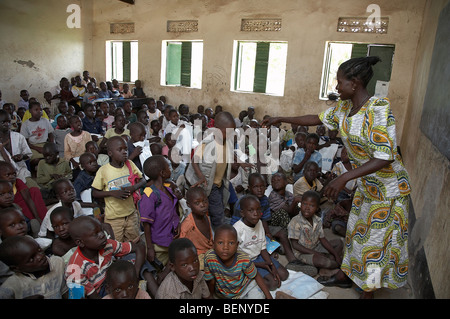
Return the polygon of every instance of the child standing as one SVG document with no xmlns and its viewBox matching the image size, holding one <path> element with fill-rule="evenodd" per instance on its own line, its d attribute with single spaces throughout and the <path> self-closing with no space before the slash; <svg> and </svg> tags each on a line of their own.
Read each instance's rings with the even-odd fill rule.
<svg viewBox="0 0 450 319">
<path fill-rule="evenodd" d="M 301 202 L 301 213 L 293 217 L 288 227 L 288 235 L 297 258 L 304 263 L 321 269 L 322 268 L 333 270 L 337 272 L 342 261 L 341 255 L 343 246 L 341 239 L 329 241 L 325 238 L 321 218 L 316 215 L 320 207 L 320 195 L 314 191 L 308 191 L 303 194 Z M 329 277 L 335 273 L 322 274 Z"/>
<path fill-rule="evenodd" d="M 201 270 L 203 270 L 204 253 L 213 248 L 213 234 L 211 224 L 208 215 L 208 200 L 205 189 L 198 187 L 194 187 L 187 190 L 186 197 L 187 206 L 191 209 L 191 213 L 185 218 L 181 224 L 180 234 L 179 238 L 188 238 L 194 243 L 198 256 Z"/>
<path fill-rule="evenodd" d="M 119 241 L 133 240 L 139 236 L 139 222 L 138 213 L 133 198 L 133 193 L 145 185 L 145 179 L 142 179 L 142 174 L 133 162 L 128 160 L 128 155 L 127 146 L 123 138 L 119 136 L 114 136 L 107 141 L 107 152 L 110 158 L 110 163 L 100 167 L 92 184 L 93 191 L 91 195 L 95 198 L 104 198 L 105 202 L 105 223 L 109 223 L 113 229 L 116 239 Z M 140 180 L 135 183 L 130 182 L 131 175 L 136 175 Z"/>
<path fill-rule="evenodd" d="M 67 287 L 64 281 L 65 264 L 62 258 L 58 256 L 47 257 L 34 239 L 27 236 L 16 236 L 5 239 L 0 245 L 0 259 L 12 269 L 15 273 L 6 280 L 0 288 L 0 299 L 21 299 L 29 297 L 41 297 L 45 299 L 61 299 L 67 292 Z"/>
<path fill-rule="evenodd" d="M 205 280 L 207 281 L 210 292 L 219 298 L 234 299 L 264 299 L 262 298 L 273 299 L 263 279 L 257 270 L 254 263 L 246 253 L 238 249 L 239 244 L 236 229 L 232 226 L 228 224 L 223 224 L 216 228 L 214 239 L 214 249 L 209 250 L 205 255 Z"/>
<path fill-rule="evenodd" d="M 84 153 L 86 143 L 92 140 L 91 135 L 89 132 L 83 130 L 83 125 L 81 120 L 79 116 L 73 115 L 75 116 L 70 117 L 69 122 L 72 132 L 71 132 L 65 136 L 64 145 L 64 159 L 72 164 L 73 169 L 77 169 L 79 166 L 79 156 Z"/>
<path fill-rule="evenodd" d="M 245 195 L 240 201 L 242 219 L 235 223 L 232 227 L 236 228 L 239 245 L 239 248 L 249 255 L 251 259 L 255 264 L 259 273 L 261 274 L 269 290 L 274 290 L 280 287 L 282 281 L 286 280 L 289 274 L 286 269 L 275 259 L 269 255 L 266 249 L 266 235 L 264 228 L 260 219 L 262 214 L 260 202 L 256 196 L 252 195 Z"/>
<path fill-rule="evenodd" d="M 147 247 L 147 258 L 151 263 L 156 259 L 160 261 L 165 266 L 168 261 L 168 247 L 178 233 L 179 223 L 180 218 L 177 213 L 177 209 L 176 205 L 178 200 L 169 186 L 163 184 L 169 178 L 171 174 L 167 160 L 161 155 L 154 155 L 146 160 L 144 164 L 144 173 L 149 179 L 147 186 L 144 190 L 139 206 L 140 210 L 141 220 L 144 226 L 144 230 Z"/>
<path fill-rule="evenodd" d="M 187 167 L 185 172 L 186 182 L 188 186 L 199 186 L 204 187 L 208 195 L 210 216 L 213 229 L 224 222 L 224 212 L 230 196 L 229 189 L 231 170 L 231 164 L 227 164 L 233 162 L 234 153 L 233 136 L 235 128 L 235 124 L 233 116 L 228 112 L 220 112 L 215 119 L 215 128 L 211 131 L 215 134 L 210 134 L 203 139 L 195 152 L 192 160 Z"/>
<path fill-rule="evenodd" d="M 164 279 L 158 289 L 156 299 L 210 299 L 211 297 L 209 290 L 199 266 L 199 260 L 195 246 L 188 238 L 179 238 L 174 240 L 173 240 L 169 246 L 169 264 L 171 271 Z"/>
</svg>

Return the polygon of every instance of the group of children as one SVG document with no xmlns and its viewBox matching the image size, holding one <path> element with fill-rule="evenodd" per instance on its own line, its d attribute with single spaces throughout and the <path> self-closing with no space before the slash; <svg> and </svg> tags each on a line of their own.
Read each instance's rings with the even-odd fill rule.
<svg viewBox="0 0 450 319">
<path fill-rule="evenodd" d="M 3 103 L 0 117 L 0 298 L 73 298 L 76 286 L 85 298 L 128 299 L 272 298 L 272 294 L 289 276 L 289 270 L 300 271 L 312 276 L 337 271 L 341 262 L 342 240 L 326 240 L 323 227 L 331 227 L 336 234 L 344 236 L 350 201 L 355 185 L 348 184 L 337 202 L 332 203 L 321 195 L 322 188 L 333 178 L 352 168 L 345 151 L 334 131 L 326 134 L 320 126 L 315 133 L 308 133 L 308 127 L 275 128 L 279 134 L 266 136 L 255 117 L 255 107 L 250 107 L 235 117 L 218 105 L 215 110 L 199 105 L 196 113 L 190 114 L 188 105 L 182 104 L 177 108 L 168 104 L 163 95 L 157 100 L 149 98 L 140 107 L 133 107 L 133 100 L 124 100 L 118 108 L 114 97 L 146 97 L 139 80 L 131 95 L 128 84 L 121 87 L 115 80 L 112 87 L 104 82 L 96 89 L 95 81 L 86 71 L 72 83 L 63 77 L 60 83 L 61 92 L 52 97 L 45 94 L 47 104 L 58 98 L 57 111 L 21 92 L 20 104 L 30 116 L 19 115 L 12 103 Z M 261 155 L 257 148 L 268 141 L 280 143 L 279 153 Z M 324 170 L 322 152 L 331 146 L 335 147 L 328 170 Z M 278 155 L 281 160 L 275 164 L 267 164 L 268 155 Z M 279 254 L 285 255 L 288 262 L 284 267 L 279 261 Z M 245 145 L 243 153 L 237 146 L 242 140 Z"/>
</svg>

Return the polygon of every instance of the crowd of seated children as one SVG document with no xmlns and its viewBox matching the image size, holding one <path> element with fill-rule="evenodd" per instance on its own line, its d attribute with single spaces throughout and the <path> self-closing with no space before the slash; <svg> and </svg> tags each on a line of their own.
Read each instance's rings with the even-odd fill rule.
<svg viewBox="0 0 450 319">
<path fill-rule="evenodd" d="M 351 163 L 335 131 L 328 131 L 328 137 L 320 126 L 315 133 L 308 133 L 308 127 L 293 126 L 288 131 L 278 126 L 279 134 L 266 136 L 256 116 L 256 106 L 233 115 L 218 104 L 215 109 L 198 104 L 197 112 L 190 114 L 188 105 L 183 103 L 176 108 L 168 104 L 166 96 L 147 97 L 139 79 L 132 90 L 126 82 L 121 89 L 117 81 L 97 83 L 86 70 L 82 76 L 75 76 L 72 83 L 66 78 L 62 79 L 55 95 L 46 90 L 42 104 L 23 89 L 16 105 L 3 100 L 0 112 L 0 193 L 5 194 L 0 202 L 0 298 L 67 298 L 75 265 L 90 264 L 80 275 L 85 298 L 120 299 L 178 298 L 189 299 L 212 298 L 272 298 L 270 291 L 278 288 L 289 276 L 287 269 L 306 273 L 328 275 L 339 268 L 342 246 L 325 238 L 323 228 L 328 227 L 336 234 L 344 237 L 355 184 L 349 183 L 331 209 L 323 211 L 321 203 L 329 202 L 320 192 L 328 181 L 351 169 Z M 322 171 L 321 150 L 338 143 L 339 149 L 328 172 Z M 26 253 L 47 260 L 31 270 L 16 257 Z M 192 136 L 188 162 L 176 144 L 180 136 Z M 100 98 L 148 98 L 136 108 L 130 100 L 120 104 Z M 262 156 L 257 149 L 265 142 L 266 146 L 279 141 L 279 154 L 271 154 L 271 148 Z M 35 287 L 49 281 L 61 283 L 60 290 L 40 291 Z M 274 168 L 270 158 L 288 152 L 283 164 Z M 281 244 L 275 252 L 268 252 L 267 246 L 273 239 Z M 288 262 L 285 268 L 279 261 L 279 254 L 284 254 Z M 23 279 L 22 273 L 31 273 L 33 280 Z M 185 134 L 184 130 L 194 130 L 198 136 Z M 308 228 L 315 228 L 316 234 L 309 233 Z M 239 149 L 241 140 L 245 149 Z"/>
</svg>

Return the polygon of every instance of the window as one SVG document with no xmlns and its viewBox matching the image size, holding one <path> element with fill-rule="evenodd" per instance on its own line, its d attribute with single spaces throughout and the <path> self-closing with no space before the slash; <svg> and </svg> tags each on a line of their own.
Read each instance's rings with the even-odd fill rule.
<svg viewBox="0 0 450 319">
<path fill-rule="evenodd" d="M 161 85 L 165 85 L 182 86 L 196 88 L 201 88 L 202 82 L 203 45 L 203 41 L 163 41 L 162 48 L 162 52 Z"/>
<path fill-rule="evenodd" d="M 369 94 L 379 96 L 386 95 L 388 89 L 391 76 L 393 59 L 395 49 L 395 45 L 381 44 L 353 43 L 343 42 L 327 42 L 325 52 L 319 99 L 328 100 L 328 94 L 336 92 L 335 88 L 337 83 L 336 78 L 337 70 L 342 63 L 351 58 L 367 56 L 379 56 L 382 61 L 373 66 L 374 75 L 367 87 Z"/>
<path fill-rule="evenodd" d="M 135 82 L 138 78 L 138 41 L 106 41 L 106 79 L 110 80 L 115 79 L 121 82 Z"/>
<path fill-rule="evenodd" d="M 285 78 L 287 54 L 287 42 L 240 41 L 234 41 L 234 51 L 235 55 L 232 71 L 231 91 L 246 92 L 263 93 L 280 96 L 284 95 Z"/>
</svg>

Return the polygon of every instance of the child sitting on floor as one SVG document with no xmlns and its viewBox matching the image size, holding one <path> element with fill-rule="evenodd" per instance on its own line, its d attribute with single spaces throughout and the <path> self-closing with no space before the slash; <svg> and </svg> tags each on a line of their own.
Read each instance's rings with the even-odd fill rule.
<svg viewBox="0 0 450 319">
<path fill-rule="evenodd" d="M 152 277 L 151 272 L 155 270 L 151 266 L 145 263 L 145 247 L 142 242 L 120 242 L 112 239 L 108 239 L 103 230 L 101 224 L 98 220 L 88 216 L 81 216 L 73 220 L 69 225 L 69 232 L 78 247 L 72 255 L 67 265 L 65 276 L 67 283 L 76 282 L 84 287 L 85 296 L 90 299 L 96 299 L 106 297 L 105 281 L 106 271 L 112 263 L 114 257 L 119 258 L 129 257 L 135 258 L 134 265 L 136 269 L 136 273 L 148 280 Z M 130 253 L 136 253 L 131 257 Z"/>
<path fill-rule="evenodd" d="M 47 212 L 47 208 L 42 197 L 40 190 L 36 187 L 28 187 L 23 181 L 17 178 L 16 170 L 11 163 L 0 161 L 0 179 L 10 181 L 13 187 L 14 197 L 14 203 L 18 205 L 22 209 L 22 213 L 29 219 L 36 219 L 40 224 L 45 216 Z"/>
<path fill-rule="evenodd" d="M 288 273 L 285 267 L 280 264 L 277 260 L 270 256 L 266 249 L 266 233 L 262 224 L 261 217 L 262 214 L 260 202 L 256 196 L 251 194 L 243 196 L 240 201 L 242 219 L 237 222 L 232 226 L 236 228 L 238 236 L 239 248 L 248 254 L 256 266 L 259 273 L 260 273 L 269 289 L 270 291 L 280 287 L 282 281 L 286 280 L 288 277 Z"/>
<path fill-rule="evenodd" d="M 172 241 L 169 246 L 169 266 L 171 271 L 164 279 L 158 289 L 156 299 L 210 299 L 211 295 L 199 266 L 199 261 L 195 245 L 187 238 L 179 238 Z"/>
<path fill-rule="evenodd" d="M 266 188 L 266 183 L 264 177 L 259 173 L 251 173 L 248 178 L 248 188 L 249 194 L 255 195 L 259 201 L 262 213 L 260 217 L 261 223 L 266 235 L 270 240 L 275 239 L 281 244 L 284 253 L 289 262 L 294 262 L 296 259 L 289 244 L 286 229 L 282 228 L 283 223 L 280 223 L 278 216 L 273 220 L 269 199 L 265 194 Z M 242 205 L 240 199 L 234 207 L 234 211 L 231 221 L 232 225 L 238 220 L 242 219 Z"/>
<path fill-rule="evenodd" d="M 114 118 L 115 118 L 114 123 L 114 127 L 109 129 L 105 134 L 99 146 L 99 149 L 102 150 L 106 146 L 108 139 L 109 139 L 114 136 L 120 136 L 125 135 L 130 136 L 130 132 L 126 127 L 125 129 L 126 122 L 124 114 L 120 113 L 117 113 Z"/>
<path fill-rule="evenodd" d="M 147 291 L 140 288 L 139 285 L 139 277 L 137 276 L 136 269 L 132 263 L 128 261 L 119 259 L 112 263 L 107 270 L 105 280 L 105 286 L 108 294 L 102 298 L 105 299 L 151 299 L 151 298 Z"/>
<path fill-rule="evenodd" d="M 70 257 L 77 247 L 75 242 L 70 236 L 68 229 L 70 222 L 74 219 L 73 214 L 70 208 L 65 206 L 59 206 L 52 211 L 50 218 L 50 222 L 54 231 L 55 235 L 57 236 L 52 242 L 51 248 L 52 254 L 62 257 L 66 264 Z"/>
<path fill-rule="evenodd" d="M 302 196 L 305 192 L 309 190 L 313 190 L 319 192 L 322 190 L 323 186 L 317 177 L 319 173 L 319 167 L 317 163 L 313 161 L 310 161 L 305 164 L 304 169 L 304 175 L 295 182 L 293 186 L 293 192 L 294 196 Z"/>
<path fill-rule="evenodd" d="M 93 135 L 92 140 L 96 141 L 96 143 L 99 139 L 99 136 L 96 135 L 104 135 L 104 132 L 102 120 L 96 118 L 96 109 L 94 105 L 90 104 L 85 104 L 84 109 L 85 116 L 82 121 L 82 130 L 95 135 Z"/>
<path fill-rule="evenodd" d="M 70 133 L 73 130 L 69 127 L 69 123 L 66 116 L 64 115 L 59 115 L 56 121 L 58 123 L 54 131 L 55 141 L 55 145 L 56 143 L 58 153 L 60 157 L 64 157 L 64 143 L 66 135 Z"/>
<path fill-rule="evenodd" d="M 149 145 L 146 146 L 145 141 L 146 132 L 143 124 L 139 122 L 135 122 L 128 125 L 130 133 L 130 139 L 127 143 L 128 153 L 128 159 L 134 162 L 137 168 L 142 172 L 143 170 L 143 164 L 147 158 L 152 155 L 151 154 L 148 149 L 144 149 L 144 147 L 149 147 Z M 141 158 L 141 154 L 145 154 L 145 158 L 143 161 Z"/>
<path fill-rule="evenodd" d="M 109 157 L 107 154 L 99 153 L 99 146 L 96 142 L 92 141 L 85 143 L 85 152 L 88 152 L 94 154 L 97 160 L 98 165 L 101 166 L 105 165 L 105 164 L 109 163 Z"/>
<path fill-rule="evenodd" d="M 21 127 L 20 132 L 26 139 L 33 154 L 31 157 L 30 162 L 32 169 L 36 166 L 40 159 L 44 157 L 43 152 L 43 147 L 46 142 L 54 142 L 53 128 L 48 119 L 42 118 L 42 108 L 39 102 L 31 102 L 29 110 L 32 116 L 29 120 L 23 123 Z"/>
<path fill-rule="evenodd" d="M 70 208 L 73 214 L 74 218 L 84 215 L 84 213 L 80 204 L 80 203 L 75 200 L 75 190 L 70 180 L 65 178 L 61 178 L 52 184 L 53 193 L 55 194 L 56 198 L 59 202 L 52 206 L 48 211 L 46 215 L 41 224 L 41 227 L 38 236 L 53 239 L 55 238 L 54 228 L 51 225 L 50 218 L 52 211 L 58 207 L 63 206 Z"/>
<path fill-rule="evenodd" d="M 282 172 L 278 172 L 274 174 L 273 173 L 271 181 L 272 190 L 269 195 L 268 199 L 271 211 L 271 215 L 270 225 L 274 226 L 278 226 L 286 230 L 289 223 L 290 219 L 298 213 L 297 207 L 300 201 L 300 197 L 295 197 L 291 192 L 286 189 L 288 182 L 286 175 Z"/>
<path fill-rule="evenodd" d="M 292 218 L 288 226 L 288 235 L 297 258 L 304 263 L 321 269 L 326 269 L 337 272 L 342 261 L 342 253 L 343 245 L 341 239 L 336 239 L 329 241 L 326 238 L 323 230 L 322 221 L 320 217 L 316 215 L 320 208 L 320 194 L 314 191 L 307 191 L 302 195 L 300 213 Z M 324 276 L 330 276 L 335 273 L 324 272 L 319 273 Z"/>
<path fill-rule="evenodd" d="M 0 287 L 0 299 L 22 299 L 27 298 L 62 299 L 66 294 L 68 290 L 64 282 L 64 278 L 65 264 L 62 258 L 58 256 L 47 257 L 34 239 L 27 236 L 16 236 L 5 239 L 0 245 L 0 259 L 16 273 L 9 277 Z"/>
<path fill-rule="evenodd" d="M 60 158 L 57 152 L 56 143 L 49 142 L 44 145 L 43 149 L 44 159 L 39 162 L 37 169 L 37 176 L 36 180 L 40 187 L 43 199 L 52 201 L 51 200 L 55 197 L 51 192 L 53 182 L 61 178 L 65 178 L 72 179 L 72 170 L 69 163 L 62 158 Z M 46 202 L 47 204 L 50 202 Z"/>
<path fill-rule="evenodd" d="M 265 283 L 248 254 L 238 249 L 239 244 L 237 232 L 235 228 L 228 224 L 222 224 L 216 228 L 214 239 L 214 248 L 208 251 L 205 255 L 204 264 L 205 262 L 205 276 L 211 295 L 224 299 L 264 299 L 262 298 L 272 299 L 270 292 Z"/>
<path fill-rule="evenodd" d="M 80 155 L 80 165 L 82 169 L 76 178 L 73 184 L 76 192 L 76 200 L 80 202 L 82 208 L 91 208 L 101 207 L 100 205 L 93 201 L 92 196 L 89 197 L 90 201 L 82 201 L 82 193 L 85 191 L 90 191 L 93 182 L 96 174 L 99 168 L 95 155 L 91 153 L 87 152 Z"/>
</svg>

